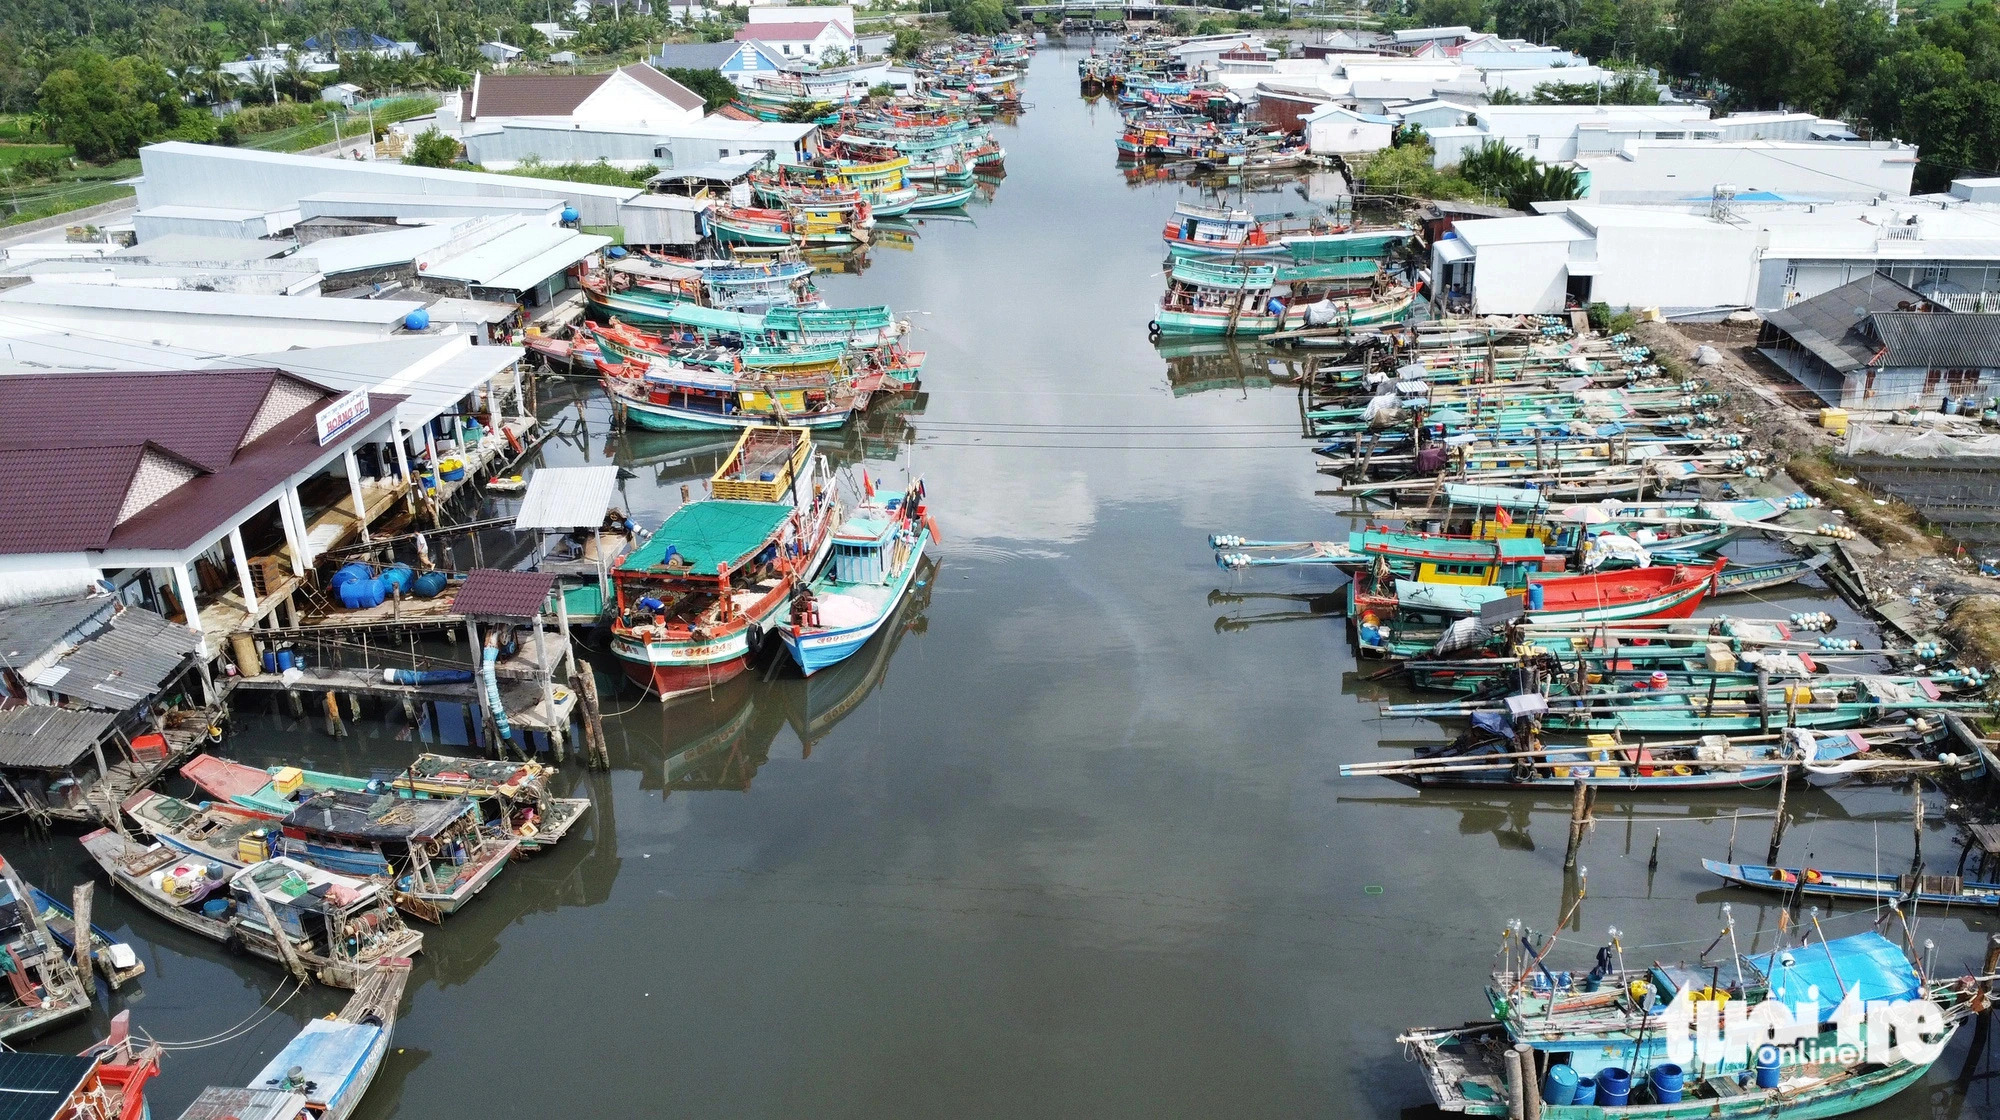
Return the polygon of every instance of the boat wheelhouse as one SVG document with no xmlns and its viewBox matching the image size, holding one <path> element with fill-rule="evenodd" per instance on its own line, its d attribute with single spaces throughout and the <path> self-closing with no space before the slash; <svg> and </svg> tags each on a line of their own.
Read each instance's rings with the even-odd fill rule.
<svg viewBox="0 0 2000 1120">
<path fill-rule="evenodd" d="M 1211 207 L 1182 202 L 1177 204 L 1172 218 L 1167 222 L 1161 234 L 1169 249 L 1178 254 L 1238 257 L 1281 257 L 1290 255 L 1289 244 L 1294 238 L 1317 238 L 1346 231 L 1350 227 L 1322 213 L 1255 214 L 1239 208 Z"/>
</svg>

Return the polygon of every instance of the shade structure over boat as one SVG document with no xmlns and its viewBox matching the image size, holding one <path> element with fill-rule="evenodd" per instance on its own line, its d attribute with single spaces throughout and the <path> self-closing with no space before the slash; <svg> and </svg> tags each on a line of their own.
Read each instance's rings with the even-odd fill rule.
<svg viewBox="0 0 2000 1120">
<path fill-rule="evenodd" d="M 1581 504 L 1565 507 L 1559 511 L 1558 516 L 1561 520 L 1583 524 L 1596 524 L 1608 522 L 1613 519 L 1612 511 L 1601 505 L 1589 504 Z"/>
<path fill-rule="evenodd" d="M 1872 931 L 1843 938 L 1748 958 L 1768 979 L 1772 995 L 1790 1006 L 1812 1001 L 1811 989 L 1817 987 L 1821 1022 L 1829 1021 L 1846 993 L 1853 992 L 1861 1002 L 1918 999 L 1923 985 L 1901 949 L 1881 934 Z"/>
<path fill-rule="evenodd" d="M 515 528 L 524 530 L 541 529 L 555 530 L 597 526 L 601 523 L 615 495 L 619 468 L 613 465 L 570 467 L 541 467 L 529 477 L 528 488 L 517 516 Z"/>
<path fill-rule="evenodd" d="M 782 503 L 716 499 L 689 503 L 674 512 L 644 545 L 619 565 L 624 572 L 675 571 L 665 562 L 669 548 L 697 574 L 714 575 L 720 566 L 733 570 L 759 551 L 792 513 L 792 507 Z"/>
<path fill-rule="evenodd" d="M 312 1083 L 307 1095 L 310 1102 L 323 1105 L 339 1098 L 360 1072 L 382 1031 L 378 1025 L 316 1018 L 310 1022 L 251 1080 L 254 1086 L 262 1088 L 282 1088 L 294 1066 L 300 1071 L 295 1083 Z"/>
</svg>

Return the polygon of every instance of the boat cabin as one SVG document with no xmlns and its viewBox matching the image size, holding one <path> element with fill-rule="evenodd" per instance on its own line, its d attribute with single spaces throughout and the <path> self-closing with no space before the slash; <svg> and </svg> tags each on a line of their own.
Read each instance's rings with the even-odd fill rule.
<svg viewBox="0 0 2000 1120">
<path fill-rule="evenodd" d="M 319 789 L 284 817 L 275 835 L 266 834 L 275 852 L 349 875 L 393 878 L 401 894 L 453 909 L 489 880 L 518 843 L 512 836 L 485 827 L 476 804 L 471 799 L 427 800 L 401 797 L 385 782 L 373 781 L 362 791 Z"/>
<path fill-rule="evenodd" d="M 230 880 L 229 901 L 235 919 L 270 933 L 259 896 L 286 936 L 311 943 L 313 954 L 330 959 L 360 963 L 401 947 L 411 936 L 382 888 L 373 882 L 337 874 L 292 858 L 281 856 L 243 868 Z"/>
</svg>

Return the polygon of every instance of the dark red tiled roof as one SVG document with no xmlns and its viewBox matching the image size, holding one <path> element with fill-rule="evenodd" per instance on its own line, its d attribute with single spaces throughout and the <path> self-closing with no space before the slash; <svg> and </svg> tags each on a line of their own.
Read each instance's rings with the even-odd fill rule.
<svg viewBox="0 0 2000 1120">
<path fill-rule="evenodd" d="M 634 63 L 621 68 L 619 72 L 634 79 L 684 109 L 701 110 L 704 104 L 704 99 L 680 83 L 646 63 Z"/>
<path fill-rule="evenodd" d="M 540 612 L 555 582 L 553 574 L 478 569 L 469 573 L 453 601 L 452 612 L 456 614 L 521 619 L 532 618 Z"/>
<path fill-rule="evenodd" d="M 120 549 L 183 551 L 245 512 L 250 505 L 327 453 L 318 445 L 315 417 L 320 405 L 310 403 L 238 448 L 278 378 L 309 388 L 324 403 L 334 392 L 281 371 L 267 370 L 0 376 L 0 555 Z M 121 524 L 116 520 L 147 448 L 185 462 L 197 474 Z M 385 417 L 403 397 L 370 394 L 370 416 Z M 371 425 L 353 429 L 342 443 L 358 439 Z"/>
<path fill-rule="evenodd" d="M 713 115 L 735 120 L 746 121 L 756 121 L 762 119 L 731 102 L 717 109 Z"/>
<path fill-rule="evenodd" d="M 135 445 L 150 441 L 210 471 L 228 464 L 277 378 L 284 377 L 324 392 L 279 370 L 24 375 L 0 378 L 0 448 Z"/>
<path fill-rule="evenodd" d="M 75 552 L 104 548 L 145 448 L 145 444 L 118 446 L 75 446 L 55 450 L 44 448 L 0 450 L 0 554 Z"/>
</svg>

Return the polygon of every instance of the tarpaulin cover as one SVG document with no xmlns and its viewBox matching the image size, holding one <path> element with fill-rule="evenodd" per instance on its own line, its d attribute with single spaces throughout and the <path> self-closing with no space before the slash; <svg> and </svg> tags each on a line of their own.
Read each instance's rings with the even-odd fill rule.
<svg viewBox="0 0 2000 1120">
<path fill-rule="evenodd" d="M 1748 959 L 1769 978 L 1772 995 L 1790 1006 L 1809 1001 L 1811 988 L 1818 987 L 1821 1022 L 1827 1022 L 1847 991 L 1856 991 L 1861 1001 L 1916 999 L 1922 984 L 1901 949 L 1882 935 L 1872 931 L 1822 943 L 1813 943 Z M 1788 955 L 1792 964 L 1780 963 Z"/>
<path fill-rule="evenodd" d="M 343 1092 L 361 1071 L 382 1032 L 379 1026 L 322 1019 L 308 1022 L 298 1035 L 271 1059 L 250 1084 L 256 1088 L 276 1088 L 294 1065 L 301 1068 L 301 1077 L 315 1085 L 307 1094 L 314 1103 L 330 1103 L 340 1099 Z"/>
<path fill-rule="evenodd" d="M 669 547 L 692 566 L 692 571 L 707 576 L 716 575 L 719 565 L 734 569 L 760 550 L 792 513 L 792 506 L 781 503 L 718 499 L 692 502 L 675 511 L 640 549 L 627 558 L 619 567 L 625 572 L 670 571 L 665 565 L 665 555 Z"/>
</svg>

